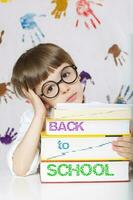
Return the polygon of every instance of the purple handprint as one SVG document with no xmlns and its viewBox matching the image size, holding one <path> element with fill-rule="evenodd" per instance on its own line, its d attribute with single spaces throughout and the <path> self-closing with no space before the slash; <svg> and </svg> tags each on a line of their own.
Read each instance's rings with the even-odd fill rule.
<svg viewBox="0 0 133 200">
<path fill-rule="evenodd" d="M 86 86 L 87 84 L 87 80 L 90 80 L 93 85 L 96 83 L 93 81 L 91 75 L 87 72 L 83 71 L 79 74 L 80 78 L 80 82 L 83 83 L 84 87 L 83 91 L 85 91 Z"/>
<path fill-rule="evenodd" d="M 10 131 L 10 128 L 8 128 L 4 135 L 5 136 L 1 136 L 0 134 L 0 141 L 2 144 L 6 144 L 6 145 L 11 143 L 17 138 L 15 137 L 18 133 L 17 132 L 13 133 L 14 132 L 14 128 L 13 127 Z"/>
</svg>

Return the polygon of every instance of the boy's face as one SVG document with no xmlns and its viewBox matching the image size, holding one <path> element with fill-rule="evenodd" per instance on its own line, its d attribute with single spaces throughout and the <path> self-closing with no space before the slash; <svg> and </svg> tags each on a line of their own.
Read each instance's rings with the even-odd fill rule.
<svg viewBox="0 0 133 200">
<path fill-rule="evenodd" d="M 50 74 L 48 78 L 46 80 L 41 82 L 40 84 L 36 86 L 35 90 L 37 95 L 40 96 L 41 96 L 42 101 L 50 105 L 50 107 L 54 107 L 57 103 L 82 103 L 83 99 L 83 88 L 80 82 L 79 77 L 75 69 L 68 64 L 66 63 L 64 63 L 56 69 L 55 70 L 54 72 Z"/>
</svg>

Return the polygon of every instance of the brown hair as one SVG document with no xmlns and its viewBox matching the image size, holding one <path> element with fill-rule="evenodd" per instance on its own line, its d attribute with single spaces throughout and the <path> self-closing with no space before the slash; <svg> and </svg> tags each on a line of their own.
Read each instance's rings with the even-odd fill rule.
<svg viewBox="0 0 133 200">
<path fill-rule="evenodd" d="M 22 88 L 26 89 L 27 90 L 28 88 L 33 89 L 43 80 L 44 80 L 48 77 L 50 73 L 54 72 L 54 69 L 56 69 L 63 63 L 67 63 L 71 65 L 75 65 L 71 57 L 65 50 L 58 46 L 54 44 L 50 43 L 47 43 L 43 44 L 39 44 L 39 45 L 28 50 L 20 56 L 15 65 L 13 69 L 13 71 L 11 81 L 13 85 L 14 90 L 17 96 L 19 94 L 20 96 L 25 97 L 25 95 L 23 92 Z"/>
</svg>

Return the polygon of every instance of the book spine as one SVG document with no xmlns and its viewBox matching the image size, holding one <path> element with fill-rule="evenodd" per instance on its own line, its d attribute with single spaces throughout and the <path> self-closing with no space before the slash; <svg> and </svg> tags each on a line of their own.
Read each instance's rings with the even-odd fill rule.
<svg viewBox="0 0 133 200">
<path fill-rule="evenodd" d="M 82 118 L 99 119 L 126 119 L 130 120 L 133 116 L 132 110 L 131 108 L 127 109 L 96 109 L 82 109 L 81 107 L 80 111 L 78 108 L 74 110 L 75 109 L 68 109 L 68 110 L 64 108 L 65 109 L 60 109 L 54 110 L 53 117 L 56 118 L 67 118 L 65 119 L 72 118 L 77 118 L 77 117 L 81 119 Z"/>
<path fill-rule="evenodd" d="M 115 137 L 89 138 L 60 138 L 56 137 L 52 138 L 47 137 L 41 139 L 41 160 L 89 160 L 127 160 L 127 159 L 117 154 L 117 152 L 112 149 L 112 142 L 116 139 Z"/>
<path fill-rule="evenodd" d="M 128 173 L 129 167 L 129 163 L 128 161 L 116 162 L 89 162 L 85 161 L 73 162 L 67 161 L 65 162 L 41 162 L 40 170 L 41 172 L 41 182 L 53 183 L 56 182 L 56 183 L 61 182 L 100 182 L 119 181 L 129 181 L 129 177 Z"/>
<path fill-rule="evenodd" d="M 120 136 L 124 134 L 127 135 L 129 135 L 129 125 L 130 121 L 128 120 L 89 120 L 81 119 L 83 120 L 76 119 L 70 120 L 72 119 L 67 120 L 61 119 L 60 120 L 54 119 L 46 119 L 46 130 L 44 134 L 45 135 L 62 135 L 60 136 L 67 135 L 78 135 L 76 136 L 83 135 L 93 136 L 98 135 L 120 135 Z"/>
</svg>

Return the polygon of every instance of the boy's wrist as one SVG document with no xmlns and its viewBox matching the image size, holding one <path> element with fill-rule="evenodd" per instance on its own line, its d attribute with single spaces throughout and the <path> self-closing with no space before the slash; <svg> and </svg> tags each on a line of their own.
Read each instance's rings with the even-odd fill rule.
<svg viewBox="0 0 133 200">
<path fill-rule="evenodd" d="M 46 112 L 39 111 L 35 111 L 34 114 L 34 118 L 38 118 L 45 119 L 46 117 Z"/>
</svg>

